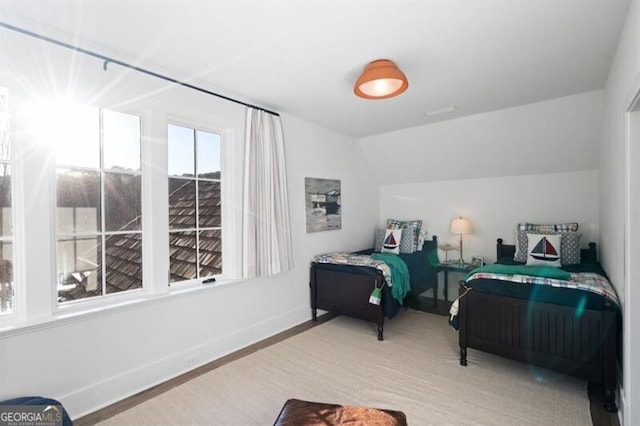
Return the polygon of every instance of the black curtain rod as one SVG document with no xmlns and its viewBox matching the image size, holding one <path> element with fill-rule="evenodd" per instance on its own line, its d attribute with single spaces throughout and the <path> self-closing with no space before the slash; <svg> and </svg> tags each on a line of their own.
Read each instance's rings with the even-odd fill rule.
<svg viewBox="0 0 640 426">
<path fill-rule="evenodd" d="M 160 79 L 220 98 L 248 107 L 260 110 L 279 117 L 279 113 L 254 105 L 250 104 L 219 94 L 190 84 L 128 63 L 102 55 L 98 53 L 85 49 L 36 33 L 5 23 L 0 21 L 0 26 L 38 39 L 82 53 L 99 59 L 104 60 L 103 69 L 106 70 L 109 63 L 113 63 Z"/>
</svg>

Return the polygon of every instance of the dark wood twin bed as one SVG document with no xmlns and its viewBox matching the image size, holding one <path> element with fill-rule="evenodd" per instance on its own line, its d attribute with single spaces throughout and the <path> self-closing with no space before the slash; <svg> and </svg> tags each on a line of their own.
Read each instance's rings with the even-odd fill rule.
<svg viewBox="0 0 640 426">
<path fill-rule="evenodd" d="M 312 262 L 311 267 L 310 280 L 312 319 L 317 321 L 317 310 L 322 309 L 336 314 L 349 316 L 377 323 L 378 340 L 383 340 L 384 317 L 393 318 L 396 314 L 401 305 L 392 298 L 389 288 L 384 282 L 384 278 L 380 270 L 368 267 Z M 438 241 L 436 235 L 430 240 L 425 241 L 422 250 L 411 254 L 402 254 L 398 255 L 408 264 L 411 278 L 411 289 L 404 301 L 403 305 L 411 304 L 411 301 L 429 289 L 437 290 L 437 267 L 438 263 L 437 252 Z M 382 288 L 382 303 L 378 305 L 369 303 L 369 298 L 374 288 Z M 357 253 L 362 254 L 370 254 L 374 250 L 365 250 Z"/>
<path fill-rule="evenodd" d="M 460 281 L 458 318 L 459 327 L 460 365 L 467 366 L 467 348 L 476 349 L 583 379 L 603 386 L 605 409 L 616 413 L 615 394 L 617 387 L 617 369 L 621 332 L 621 317 L 618 305 L 608 298 L 571 288 L 540 289 L 541 286 L 520 284 L 524 291 L 520 292 L 497 294 L 487 292 L 488 287 L 496 287 L 500 284 L 491 280 L 474 280 Z M 573 272 L 598 270 L 604 274 L 597 262 L 596 243 L 589 243 L 589 249 L 582 249 L 580 265 L 570 268 Z M 503 244 L 502 238 L 497 241 L 497 259 L 512 259 L 516 246 Z"/>
<path fill-rule="evenodd" d="M 521 284 L 509 287 L 490 279 L 460 281 L 459 306 L 457 322 L 459 330 L 460 365 L 468 366 L 468 349 L 475 349 L 580 378 L 604 387 L 605 410 L 616 412 L 615 394 L 617 387 L 617 368 L 620 350 L 621 318 L 618 305 L 605 297 L 574 288 L 541 288 L 547 286 Z M 312 318 L 317 321 L 317 308 L 337 314 L 350 316 L 377 323 L 378 340 L 383 340 L 384 317 L 393 318 L 401 305 L 392 299 L 381 272 L 373 268 L 312 262 L 310 281 Z M 437 257 L 437 236 L 426 242 L 422 252 L 418 252 L 409 260 L 424 267 L 419 280 L 412 280 L 411 289 L 403 305 L 409 306 L 411 299 L 430 289 L 437 293 Z M 568 268 L 571 272 L 594 271 L 606 275 L 597 262 L 596 245 L 590 242 L 589 249 L 581 249 L 581 264 Z M 503 244 L 502 238 L 497 241 L 497 260 L 513 263 L 515 246 Z M 383 299 L 380 305 L 369 304 L 369 297 L 374 287 L 383 287 Z"/>
</svg>

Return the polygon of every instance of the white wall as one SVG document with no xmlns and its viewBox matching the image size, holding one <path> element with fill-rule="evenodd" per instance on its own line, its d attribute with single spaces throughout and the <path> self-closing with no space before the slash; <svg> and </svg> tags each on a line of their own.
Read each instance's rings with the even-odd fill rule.
<svg viewBox="0 0 640 426">
<path fill-rule="evenodd" d="M 596 170 L 598 166 L 598 146 L 601 138 L 603 117 L 603 91 L 594 91 L 503 110 L 495 111 L 397 131 L 365 138 L 359 141 L 366 159 L 380 184 L 389 184 L 443 181 L 461 179 L 555 173 L 584 170 Z"/>
<path fill-rule="evenodd" d="M 598 243 L 598 171 L 581 171 L 539 175 L 516 176 L 390 185 L 383 185 L 380 189 L 380 225 L 388 218 L 411 219 L 421 219 L 430 236 L 437 235 L 439 242 L 458 244 L 458 237 L 449 233 L 449 223 L 454 217 L 461 216 L 469 218 L 473 227 L 473 234 L 464 236 L 463 243 L 463 253 L 466 261 L 470 261 L 472 256 L 482 256 L 486 262 L 495 262 L 496 240 L 499 236 L 508 244 L 515 244 L 515 227 L 518 222 L 551 223 L 574 221 L 579 222 L 579 230 L 583 233 L 582 242 L 584 248 L 591 241 Z M 455 294 L 455 287 L 450 280 L 449 294 Z M 458 258 L 458 252 L 450 252 L 451 258 Z M 444 252 L 440 252 L 440 258 L 444 260 Z"/>
<path fill-rule="evenodd" d="M 594 91 L 581 94 L 384 134 L 358 140 L 380 184 L 380 224 L 389 216 L 423 219 L 429 233 L 438 235 L 443 242 L 453 242 L 447 226 L 452 218 L 461 215 L 469 217 L 475 228 L 474 234 L 465 238 L 468 256 L 475 254 L 493 259 L 495 255 L 495 239 L 501 237 L 510 244 L 515 241 L 515 225 L 521 221 L 552 223 L 578 220 L 585 242 L 599 240 L 597 148 L 602 133 L 603 91 Z M 385 154 L 387 168 L 380 161 Z"/>
<path fill-rule="evenodd" d="M 508 244 L 515 244 L 515 229 L 518 222 L 555 223 L 578 221 L 584 248 L 591 241 L 598 242 L 598 171 L 585 171 L 540 175 L 516 176 L 394 185 L 383 185 L 380 190 L 380 224 L 388 218 L 422 219 L 429 235 L 437 235 L 440 242 L 456 244 L 459 238 L 449 232 L 450 220 L 458 216 L 468 217 L 473 227 L 473 234 L 464 237 L 464 256 L 467 261 L 474 255 L 484 256 L 486 261 L 495 262 L 495 244 L 498 236 Z"/>
<path fill-rule="evenodd" d="M 296 254 L 304 259 L 302 267 L 308 269 L 310 259 L 313 255 L 336 250 L 359 250 L 372 247 L 373 233 L 378 217 L 378 186 L 372 182 L 372 176 L 366 164 L 362 160 L 360 150 L 353 139 L 290 116 L 284 116 L 283 121 L 287 135 L 287 164 L 289 175 L 290 193 L 293 197 L 291 210 L 292 224 Z M 304 177 L 341 179 L 342 230 L 306 233 L 304 191 Z M 304 279 L 308 281 L 308 270 L 305 269 Z"/>
<path fill-rule="evenodd" d="M 634 96 L 640 88 L 640 2 L 632 2 L 608 78 L 605 93 L 605 108 L 604 137 L 599 150 L 600 190 L 601 195 L 600 200 L 601 260 L 620 296 L 623 302 L 624 320 L 623 328 L 624 333 L 623 380 L 621 392 L 621 405 L 624 425 L 640 424 L 640 369 L 637 364 L 637 355 L 640 351 L 640 322 L 638 312 L 640 308 L 640 294 L 637 290 L 639 283 L 630 281 L 630 277 L 625 275 L 625 240 L 638 237 L 638 232 L 630 234 L 630 229 L 626 229 L 624 212 L 627 202 L 625 192 L 625 134 L 627 130 L 625 122 L 625 114 Z M 637 229 L 640 225 L 640 217 L 630 217 L 630 223 Z M 629 263 L 638 271 L 639 258 L 627 258 Z M 636 176 L 639 165 L 637 163 L 630 165 L 634 168 Z M 629 141 L 637 147 L 640 141 L 636 140 Z M 640 242 L 634 239 L 633 243 L 636 247 Z"/>
<path fill-rule="evenodd" d="M 376 225 L 378 213 L 378 191 L 353 139 L 344 136 L 290 116 L 283 116 L 295 267 L 291 272 L 267 278 L 204 287 L 175 294 L 143 294 L 142 301 L 66 318 L 60 315 L 51 323 L 40 317 L 37 325 L 0 332 L 0 399 L 28 395 L 40 395 L 60 399 L 74 419 L 167 379 L 309 319 L 309 266 L 312 256 L 327 251 L 360 249 L 371 245 L 370 230 Z M 40 288 L 49 293 L 54 285 L 53 242 L 53 222 L 48 214 L 54 199 L 51 181 L 42 181 L 36 188 L 35 177 L 23 176 L 35 194 L 18 193 L 24 216 L 16 219 L 23 229 L 17 233 L 39 243 L 20 247 L 29 266 L 15 265 L 24 272 L 16 276 L 16 287 Z M 342 230 L 307 234 L 305 228 L 304 180 L 306 176 L 340 179 L 342 183 Z M 179 88 L 173 103 L 188 105 L 182 112 L 188 116 L 189 108 L 200 109 L 230 126 L 228 135 L 232 144 L 242 144 L 244 130 L 243 109 L 233 104 Z M 83 59 L 69 60 L 58 48 L 29 44 L 17 47 L 14 40 L 10 45 L 31 65 L 34 74 L 41 73 L 44 81 L 50 68 L 72 64 L 71 82 L 95 67 L 100 71 L 101 63 L 87 65 Z M 111 69 L 115 74 L 98 72 L 92 85 L 108 88 L 114 75 L 121 79 L 118 84 L 132 90 L 146 90 L 145 83 L 127 71 Z M 144 278 L 166 279 L 167 261 L 160 251 L 150 251 L 149 273 Z M 152 174 L 147 189 L 160 194 L 166 193 L 166 181 Z M 166 223 L 166 209 L 146 212 L 152 216 L 151 225 Z M 166 233 L 144 234 L 153 244 L 164 248 Z M 38 159 L 45 159 L 33 143 L 29 152 L 21 152 L 33 158 L 29 163 L 35 167 Z M 148 116 L 157 122 L 165 118 L 162 113 L 150 111 Z M 96 99 L 107 94 L 94 92 Z M 52 306 L 42 306 L 42 311 L 51 310 Z"/>
</svg>

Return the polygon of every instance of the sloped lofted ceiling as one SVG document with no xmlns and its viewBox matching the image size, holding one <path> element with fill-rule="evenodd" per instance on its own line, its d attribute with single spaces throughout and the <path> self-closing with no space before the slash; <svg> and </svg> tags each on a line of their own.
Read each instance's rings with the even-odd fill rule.
<svg viewBox="0 0 640 426">
<path fill-rule="evenodd" d="M 252 1 L 212 0 L 157 1 L 153 0 L 117 1 L 83 1 L 65 0 L 27 1 L 3 0 L 0 4 L 0 20 L 169 75 L 240 100 L 296 116 L 353 137 L 360 138 L 401 129 L 603 88 L 630 2 L 615 0 L 536 1 L 332 1 L 310 0 L 291 1 L 259 0 Z M 409 90 L 397 98 L 380 101 L 363 100 L 353 95 L 353 84 L 365 64 L 380 57 L 394 60 L 409 77 Z M 428 118 L 423 112 L 456 105 L 457 111 Z"/>
</svg>

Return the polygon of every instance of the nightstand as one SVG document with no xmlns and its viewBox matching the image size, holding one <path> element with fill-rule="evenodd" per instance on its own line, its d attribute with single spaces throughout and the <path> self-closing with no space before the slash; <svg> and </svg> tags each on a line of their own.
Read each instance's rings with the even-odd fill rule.
<svg viewBox="0 0 640 426">
<path fill-rule="evenodd" d="M 437 273 L 444 272 L 444 296 L 445 302 L 449 302 L 448 295 L 448 277 L 450 272 L 457 273 L 465 275 L 478 267 L 468 263 L 450 262 L 452 263 L 442 263 L 436 267 Z"/>
</svg>

